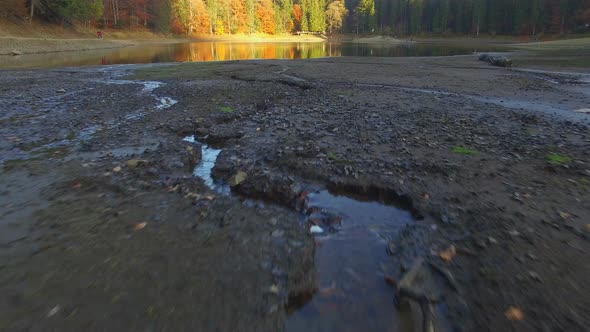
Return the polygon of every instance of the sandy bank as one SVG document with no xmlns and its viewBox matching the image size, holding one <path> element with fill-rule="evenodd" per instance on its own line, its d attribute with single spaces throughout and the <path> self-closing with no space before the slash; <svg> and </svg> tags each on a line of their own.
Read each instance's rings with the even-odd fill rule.
<svg viewBox="0 0 590 332">
<path fill-rule="evenodd" d="M 129 46 L 135 44 L 132 41 L 88 39 L 56 39 L 34 38 L 0 38 L 0 55 L 10 55 L 14 51 L 24 54 L 31 53 L 38 53 L 87 50 L 114 48 Z"/>
</svg>

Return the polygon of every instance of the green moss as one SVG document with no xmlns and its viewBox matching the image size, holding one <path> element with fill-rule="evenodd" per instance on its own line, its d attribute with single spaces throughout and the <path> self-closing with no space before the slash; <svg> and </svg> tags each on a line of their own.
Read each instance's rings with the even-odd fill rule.
<svg viewBox="0 0 590 332">
<path fill-rule="evenodd" d="M 454 146 L 452 149 L 453 152 L 459 154 L 465 155 L 469 155 L 471 156 L 479 154 L 479 152 L 470 148 L 461 146 Z"/>
<path fill-rule="evenodd" d="M 333 152 L 329 152 L 326 154 L 328 159 L 332 160 L 336 160 L 338 159 L 337 155 Z"/>
<path fill-rule="evenodd" d="M 553 153 L 546 156 L 547 161 L 551 164 L 560 166 L 561 165 L 567 164 L 572 162 L 573 160 L 572 158 L 567 156 L 556 154 Z"/>
<path fill-rule="evenodd" d="M 225 113 L 232 113 L 236 110 L 231 107 L 227 106 L 223 106 L 219 108 L 219 111 Z"/>
</svg>

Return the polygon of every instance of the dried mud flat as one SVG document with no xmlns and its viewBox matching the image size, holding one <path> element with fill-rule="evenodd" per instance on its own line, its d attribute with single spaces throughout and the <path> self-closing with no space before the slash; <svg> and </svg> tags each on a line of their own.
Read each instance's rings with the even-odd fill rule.
<svg viewBox="0 0 590 332">
<path fill-rule="evenodd" d="M 2 71 L 0 77 L 1 168 L 0 217 L 0 330 L 148 330 L 269 331 L 288 330 L 287 315 L 318 289 L 313 253 L 318 249 L 299 206 L 307 192 L 324 188 L 354 196 L 391 201 L 409 210 L 417 218 L 382 247 L 391 254 L 385 264 L 396 281 L 415 270 L 417 260 L 442 282 L 439 289 L 428 290 L 424 300 L 437 304 L 447 329 L 463 331 L 583 331 L 590 325 L 589 250 L 590 135 L 586 110 L 590 100 L 588 74 L 511 70 L 487 66 L 470 56 L 443 58 L 344 58 L 303 61 L 263 61 Z M 188 135 L 222 150 L 213 171 L 215 179 L 235 184 L 230 195 L 212 189 L 191 173 L 201 159 L 199 144 L 181 140 Z"/>
</svg>

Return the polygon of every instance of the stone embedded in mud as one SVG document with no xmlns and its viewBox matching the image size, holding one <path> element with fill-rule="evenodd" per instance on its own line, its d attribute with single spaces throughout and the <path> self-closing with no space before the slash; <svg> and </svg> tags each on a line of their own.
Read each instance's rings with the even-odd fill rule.
<svg viewBox="0 0 590 332">
<path fill-rule="evenodd" d="M 134 169 L 132 168 L 142 167 L 148 164 L 149 162 L 146 160 L 135 159 L 131 159 L 126 162 L 126 166 L 129 168 Z"/>
<path fill-rule="evenodd" d="M 482 54 L 479 56 L 479 60 L 482 61 L 488 62 L 493 65 L 495 66 L 506 67 L 511 67 L 512 65 L 512 60 L 503 56 L 494 55 L 486 54 Z"/>
<path fill-rule="evenodd" d="M 236 174 L 229 179 L 228 184 L 232 187 L 238 186 L 240 184 L 244 181 L 245 181 L 247 177 L 247 173 L 242 171 L 238 171 Z"/>
<path fill-rule="evenodd" d="M 323 233 L 323 229 L 320 226 L 314 225 L 310 227 L 310 232 L 313 233 Z"/>
</svg>

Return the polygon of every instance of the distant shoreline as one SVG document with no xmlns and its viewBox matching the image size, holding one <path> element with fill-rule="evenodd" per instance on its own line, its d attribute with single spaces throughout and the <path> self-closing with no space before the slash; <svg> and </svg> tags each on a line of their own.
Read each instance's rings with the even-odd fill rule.
<svg viewBox="0 0 590 332">
<path fill-rule="evenodd" d="M 115 32 L 106 31 L 105 39 L 91 38 L 49 38 L 10 36 L 0 37 L 0 56 L 10 56 L 24 54 L 32 54 L 109 49 L 151 44 L 171 44 L 193 42 L 225 42 L 248 43 L 321 43 L 325 42 L 388 45 L 393 45 L 409 43 L 451 43 L 455 42 L 478 43 L 492 43 L 512 45 L 520 49 L 549 49 L 566 47 L 567 48 L 590 45 L 590 38 L 581 38 L 552 41 L 524 43 L 519 43 L 515 40 L 490 38 L 406 38 L 400 39 L 389 36 L 370 36 L 340 35 L 330 38 L 317 35 L 278 35 L 274 36 L 256 35 L 193 36 L 182 38 L 168 38 L 164 36 L 152 36 L 155 38 L 145 38 L 145 36 L 137 36 L 140 38 L 122 38 Z"/>
</svg>

